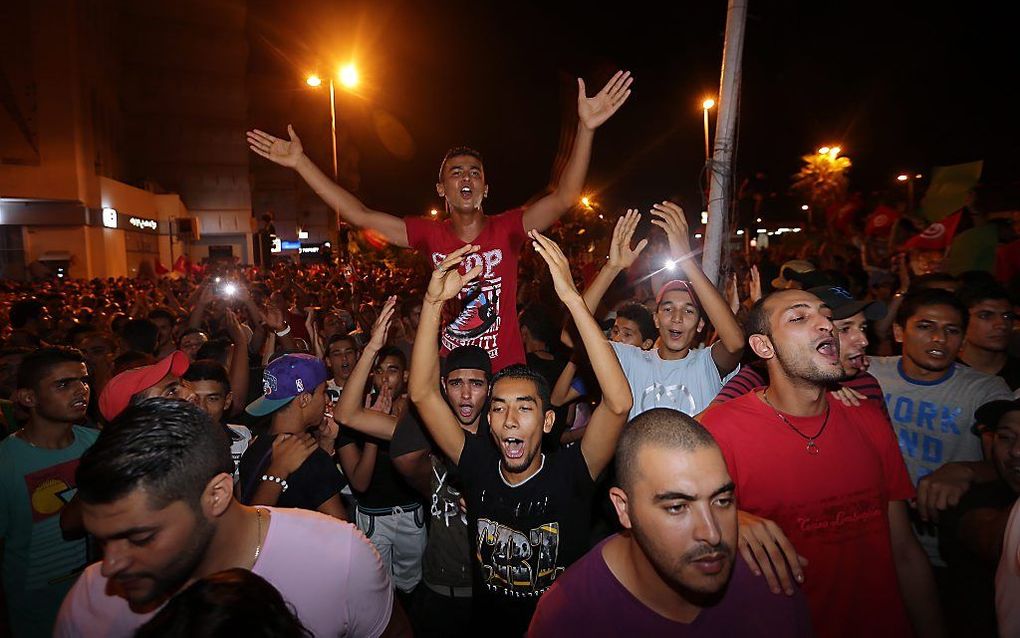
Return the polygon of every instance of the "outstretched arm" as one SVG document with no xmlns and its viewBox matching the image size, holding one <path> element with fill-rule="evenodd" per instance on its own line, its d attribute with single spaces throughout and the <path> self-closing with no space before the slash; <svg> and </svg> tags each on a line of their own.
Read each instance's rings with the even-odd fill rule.
<svg viewBox="0 0 1020 638">
<path fill-rule="evenodd" d="M 704 312 L 715 328 L 719 338 L 718 342 L 712 346 L 712 357 L 721 375 L 725 376 L 734 370 L 738 365 L 743 352 L 744 338 L 743 332 L 727 302 L 693 259 L 689 239 L 689 230 L 682 208 L 674 203 L 665 201 L 660 204 L 655 204 L 650 212 L 655 218 L 652 223 L 664 229 L 668 238 L 672 259 L 683 268 L 696 294 Z"/>
<path fill-rule="evenodd" d="M 301 142 L 291 125 L 288 125 L 289 142 L 257 129 L 247 132 L 247 139 L 250 149 L 257 154 L 279 165 L 295 169 L 298 173 L 323 201 L 339 214 L 342 220 L 356 227 L 370 229 L 381 233 L 389 243 L 405 248 L 409 246 L 406 229 L 403 219 L 389 214 L 370 209 L 352 194 L 341 187 L 327 176 L 304 154 Z"/>
<path fill-rule="evenodd" d="M 632 405 L 632 397 L 629 384 L 615 353 L 574 285 L 568 261 L 557 244 L 533 230 L 530 234 L 536 249 L 549 266 L 556 292 L 569 311 L 577 327 L 603 393 L 602 399 L 590 420 L 581 442 L 581 449 L 593 480 L 603 471 L 613 457 L 617 441 Z"/>
<path fill-rule="evenodd" d="M 633 80 L 629 72 L 618 71 L 595 97 L 587 98 L 584 81 L 578 77 L 578 126 L 572 150 L 564 170 L 554 191 L 538 200 L 525 211 L 523 221 L 525 231 L 536 230 L 543 231 L 554 223 L 577 202 L 583 189 L 591 156 L 594 130 L 612 116 L 628 98 L 631 92 L 629 88 Z"/>
<path fill-rule="evenodd" d="M 388 440 L 396 427 L 397 419 L 393 416 L 384 412 L 366 407 L 362 403 L 361 398 L 364 394 L 374 360 L 386 342 L 387 334 L 396 306 L 396 296 L 391 296 L 384 305 L 372 328 L 370 339 L 352 371 L 334 411 L 334 420 L 339 424 L 372 436 Z"/>
<path fill-rule="evenodd" d="M 440 392 L 439 356 L 437 338 L 440 328 L 442 307 L 446 301 L 456 296 L 463 287 L 481 273 L 482 267 L 478 265 L 463 275 L 457 270 L 466 255 L 477 251 L 480 246 L 466 245 L 451 253 L 433 272 L 423 302 L 418 328 L 414 343 L 409 379 L 409 395 L 417 408 L 420 416 L 440 449 L 455 464 L 459 464 L 465 441 L 465 434 L 456 417 Z"/>
</svg>

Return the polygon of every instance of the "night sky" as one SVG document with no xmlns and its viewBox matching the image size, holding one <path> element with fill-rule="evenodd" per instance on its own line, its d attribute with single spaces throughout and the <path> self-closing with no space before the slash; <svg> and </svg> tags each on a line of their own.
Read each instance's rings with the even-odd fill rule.
<svg viewBox="0 0 1020 638">
<path fill-rule="evenodd" d="M 492 213 L 525 202 L 548 185 L 565 124 L 573 131 L 577 75 L 584 77 L 592 94 L 620 67 L 635 75 L 634 93 L 620 112 L 597 132 L 589 185 L 606 208 L 642 207 L 666 196 L 679 197 L 689 210 L 701 208 L 698 181 L 704 158 L 701 99 L 717 94 L 726 14 L 725 2 L 513 2 L 337 2 L 252 0 L 249 5 L 250 78 L 273 88 L 249 105 L 250 124 L 281 134 L 290 119 L 305 141 L 306 149 L 328 173 L 330 165 L 328 98 L 303 86 L 304 73 L 356 59 L 364 81 L 360 97 L 338 94 L 338 112 L 360 152 L 360 197 L 374 208 L 400 214 L 421 214 L 439 203 L 433 188 L 440 158 L 451 145 L 472 145 L 484 154 L 491 193 L 486 208 Z M 803 154 L 829 143 L 840 143 L 854 163 L 850 188 L 866 193 L 897 188 L 894 175 L 906 171 L 928 174 L 934 165 L 986 159 L 985 181 L 1016 181 L 1015 157 L 1020 147 L 1015 102 L 1008 98 L 1018 80 L 1015 28 L 1000 5 L 979 2 L 953 3 L 953 9 L 933 9 L 930 3 L 752 2 L 747 23 L 738 140 L 738 177 L 764 170 L 771 188 L 784 195 Z M 782 197 L 774 206 L 791 210 L 797 202 Z"/>
</svg>

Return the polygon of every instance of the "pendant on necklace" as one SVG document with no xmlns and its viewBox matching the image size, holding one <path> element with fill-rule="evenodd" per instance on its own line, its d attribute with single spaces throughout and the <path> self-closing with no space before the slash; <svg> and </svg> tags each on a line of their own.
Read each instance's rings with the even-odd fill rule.
<svg viewBox="0 0 1020 638">
<path fill-rule="evenodd" d="M 809 439 L 806 446 L 807 450 L 810 455 L 818 455 L 820 451 L 818 447 L 815 443 L 813 439 Z"/>
</svg>

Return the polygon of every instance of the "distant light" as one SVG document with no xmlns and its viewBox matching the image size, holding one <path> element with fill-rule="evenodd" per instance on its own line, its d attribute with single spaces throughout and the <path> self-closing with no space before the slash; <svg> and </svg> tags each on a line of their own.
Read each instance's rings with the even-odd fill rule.
<svg viewBox="0 0 1020 638">
<path fill-rule="evenodd" d="M 599 219 L 604 219 L 604 215 L 602 214 L 600 214 L 598 215 Z"/>
<path fill-rule="evenodd" d="M 809 210 L 809 205 L 805 204 L 801 206 L 801 209 L 805 211 Z"/>
<path fill-rule="evenodd" d="M 762 221 L 762 218 L 758 217 L 757 219 L 756 217 L 756 222 L 759 223 L 763 222 Z"/>
<path fill-rule="evenodd" d="M 915 179 L 922 179 L 923 175 L 919 173 L 915 175 Z"/>
<path fill-rule="evenodd" d="M 800 227 L 796 227 L 792 229 L 792 232 L 797 233 L 801 232 L 802 229 Z"/>
<path fill-rule="evenodd" d="M 708 212 L 704 210 L 701 214 L 701 224 L 703 225 L 707 225 L 708 221 Z"/>
<path fill-rule="evenodd" d="M 57 276 L 59 278 L 63 278 L 64 276 L 64 274 L 62 273 L 58 273 Z"/>
<path fill-rule="evenodd" d="M 317 75 L 313 74 L 306 77 L 306 82 L 309 86 L 314 87 L 319 87 L 322 83 L 322 79 Z"/>
<path fill-rule="evenodd" d="M 434 217 L 438 216 L 438 210 L 434 208 L 430 210 L 429 214 Z"/>
<path fill-rule="evenodd" d="M 307 231 L 303 230 L 299 230 L 298 233 L 298 239 L 301 240 L 308 239 L 309 235 Z"/>
<path fill-rule="evenodd" d="M 221 277 L 215 277 L 214 282 L 216 283 L 220 283 L 221 281 Z"/>
<path fill-rule="evenodd" d="M 705 100 L 704 100 L 702 105 L 703 109 L 707 110 L 713 108 L 715 105 L 715 100 L 710 98 Z"/>
<path fill-rule="evenodd" d="M 771 232 L 767 232 L 767 236 L 773 236 L 774 234 L 774 233 L 770 231 Z"/>
<path fill-rule="evenodd" d="M 359 75 L 357 70 L 353 63 L 349 63 L 341 68 L 339 75 L 340 80 L 343 85 L 348 88 L 353 88 L 357 86 L 359 82 Z"/>
<path fill-rule="evenodd" d="M 676 265 L 676 263 L 672 260 L 666 260 L 663 266 L 666 269 L 670 270 L 674 270 Z"/>
<path fill-rule="evenodd" d="M 829 154 L 831 148 L 827 146 L 823 146 L 818 149 L 818 154 L 824 155 Z"/>
<path fill-rule="evenodd" d="M 585 234 L 586 230 L 585 228 L 580 228 L 582 229 L 578 230 L 577 235 L 581 235 Z"/>
<path fill-rule="evenodd" d="M 756 247 L 757 245 L 757 241 L 755 238 L 751 238 L 749 243 L 750 247 Z"/>
<path fill-rule="evenodd" d="M 842 149 L 838 146 L 834 146 L 836 147 L 832 147 L 829 151 L 830 156 L 834 158 L 839 155 Z"/>
<path fill-rule="evenodd" d="M 908 180 L 909 176 L 905 174 L 899 174 L 896 179 L 899 181 L 904 182 Z"/>
<path fill-rule="evenodd" d="M 583 196 L 580 201 L 583 206 L 589 208 L 592 206 L 591 201 L 589 197 L 587 196 Z"/>
<path fill-rule="evenodd" d="M 228 283 L 223 286 L 223 294 L 226 296 L 234 296 L 237 291 L 237 286 L 232 283 Z"/>
<path fill-rule="evenodd" d="M 738 236 L 740 236 L 744 235 L 744 232 L 746 232 L 742 229 L 738 229 L 736 232 L 737 237 Z"/>
<path fill-rule="evenodd" d="M 117 221 L 118 221 L 116 208 L 106 207 L 102 211 L 102 218 L 103 226 L 109 228 L 117 228 Z"/>
<path fill-rule="evenodd" d="M 696 239 L 700 239 L 702 238 L 702 234 L 700 233 L 696 233 L 695 236 Z"/>
<path fill-rule="evenodd" d="M 759 234 L 760 234 L 768 232 L 766 228 L 758 228 L 756 232 Z"/>
<path fill-rule="evenodd" d="M 329 248 L 331 247 L 331 242 L 327 241 L 323 243 L 324 247 Z"/>
</svg>

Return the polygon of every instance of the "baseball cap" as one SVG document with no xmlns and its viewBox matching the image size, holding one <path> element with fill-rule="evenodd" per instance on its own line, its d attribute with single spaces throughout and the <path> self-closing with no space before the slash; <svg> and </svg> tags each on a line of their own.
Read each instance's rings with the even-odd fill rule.
<svg viewBox="0 0 1020 638">
<path fill-rule="evenodd" d="M 796 278 L 790 275 L 794 273 L 802 274 L 817 270 L 812 263 L 805 260 L 791 260 L 786 262 L 781 266 L 779 276 L 772 280 L 771 284 L 773 288 L 778 289 L 786 288 L 791 281 Z"/>
<path fill-rule="evenodd" d="M 179 377 L 183 376 L 191 363 L 188 357 L 183 351 L 175 351 L 168 356 L 153 364 L 128 370 L 116 375 L 107 383 L 99 397 L 99 410 L 105 421 L 111 422 L 126 409 L 134 395 L 155 385 L 169 374 Z"/>
<path fill-rule="evenodd" d="M 442 363 L 442 376 L 445 377 L 455 370 L 466 369 L 479 370 L 485 373 L 487 378 L 492 377 L 491 359 L 485 350 L 476 345 L 464 345 L 456 348 L 451 351 Z"/>
<path fill-rule="evenodd" d="M 329 377 L 325 366 L 321 360 L 309 354 L 298 353 L 284 355 L 270 362 L 263 372 L 263 383 L 264 395 L 249 404 L 244 411 L 253 416 L 265 416 L 284 406 L 299 395 L 306 392 L 311 393 Z"/>
<path fill-rule="evenodd" d="M 687 292 L 690 296 L 695 306 L 701 311 L 701 307 L 700 302 L 690 282 L 683 280 L 671 280 L 663 285 L 659 291 L 656 298 L 656 306 L 660 305 L 666 293 L 677 290 Z"/>
<path fill-rule="evenodd" d="M 874 301 L 866 301 L 856 300 L 850 292 L 843 287 L 830 285 L 811 288 L 807 291 L 817 296 L 830 308 L 833 320 L 846 319 L 863 311 L 868 321 L 876 321 L 885 317 L 887 309 L 882 303 Z"/>
<path fill-rule="evenodd" d="M 1020 411 L 1020 398 L 1009 400 L 997 400 L 986 403 L 977 409 L 974 416 L 975 424 L 972 428 L 972 432 L 976 434 L 980 434 L 979 427 L 984 431 L 996 431 L 1003 416 L 1010 412 Z"/>
</svg>

